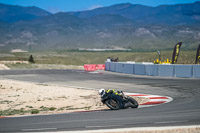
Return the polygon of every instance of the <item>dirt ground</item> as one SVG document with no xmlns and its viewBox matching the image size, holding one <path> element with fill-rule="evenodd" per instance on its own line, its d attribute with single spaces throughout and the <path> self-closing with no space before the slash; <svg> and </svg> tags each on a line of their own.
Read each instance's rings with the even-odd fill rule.
<svg viewBox="0 0 200 133">
<path fill-rule="evenodd" d="M 0 80 L 0 116 L 19 115 L 39 114 L 60 113 L 72 112 L 79 111 L 100 110 L 105 109 L 109 109 L 107 106 L 102 104 L 100 100 L 100 97 L 97 90 L 80 89 L 76 88 L 63 87 L 54 85 L 40 84 L 31 83 L 12 80 L 2 80 L 4 79 Z M 135 97 L 135 98 L 140 104 L 146 102 L 147 102 L 148 99 L 141 98 Z"/>
<path fill-rule="evenodd" d="M 9 68 L 5 65 L 0 63 L 0 70 L 9 70 L 11 68 Z"/>
</svg>

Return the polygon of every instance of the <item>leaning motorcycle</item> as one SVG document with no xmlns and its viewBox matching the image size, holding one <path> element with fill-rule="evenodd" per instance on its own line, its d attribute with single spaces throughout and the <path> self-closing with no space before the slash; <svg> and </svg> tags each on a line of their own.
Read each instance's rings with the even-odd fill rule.
<svg viewBox="0 0 200 133">
<path fill-rule="evenodd" d="M 106 94 L 102 97 L 101 98 L 102 103 L 107 105 L 110 109 L 115 110 L 121 109 L 120 106 L 119 101 L 115 99 L 113 99 L 111 95 L 106 95 Z M 121 92 L 121 96 L 123 99 L 124 104 L 124 108 L 129 108 L 129 107 L 133 108 L 137 108 L 138 106 L 138 102 L 133 98 L 124 94 L 125 93 Z"/>
</svg>

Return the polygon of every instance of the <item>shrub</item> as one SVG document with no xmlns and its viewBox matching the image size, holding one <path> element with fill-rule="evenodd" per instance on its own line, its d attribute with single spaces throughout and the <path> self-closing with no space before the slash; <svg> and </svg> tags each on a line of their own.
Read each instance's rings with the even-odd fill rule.
<svg viewBox="0 0 200 133">
<path fill-rule="evenodd" d="M 40 111 L 36 109 L 32 109 L 34 110 L 31 110 L 31 114 L 38 114 L 39 112 Z"/>
<path fill-rule="evenodd" d="M 32 55 L 30 55 L 30 58 L 29 56 L 28 60 L 30 63 L 35 63 L 34 59 Z"/>
<path fill-rule="evenodd" d="M 50 107 L 49 110 L 51 111 L 53 111 L 57 108 L 53 107 Z"/>
</svg>

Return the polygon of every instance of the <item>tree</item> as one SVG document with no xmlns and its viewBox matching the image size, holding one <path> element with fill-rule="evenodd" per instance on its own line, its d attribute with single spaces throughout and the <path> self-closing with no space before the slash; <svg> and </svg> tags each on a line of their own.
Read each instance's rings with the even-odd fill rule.
<svg viewBox="0 0 200 133">
<path fill-rule="evenodd" d="M 35 63 L 34 59 L 32 55 L 30 55 L 28 59 L 29 63 Z"/>
</svg>

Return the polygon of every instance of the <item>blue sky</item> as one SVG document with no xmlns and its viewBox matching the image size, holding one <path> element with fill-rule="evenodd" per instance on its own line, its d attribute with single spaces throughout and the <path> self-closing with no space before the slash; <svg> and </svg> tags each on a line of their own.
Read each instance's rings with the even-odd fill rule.
<svg viewBox="0 0 200 133">
<path fill-rule="evenodd" d="M 28 6 L 36 6 L 45 10 L 49 11 L 53 13 L 61 11 L 63 12 L 72 11 L 79 11 L 93 9 L 98 7 L 109 6 L 114 4 L 125 3 L 129 2 L 130 3 L 135 4 L 139 4 L 151 6 L 156 6 L 165 4 L 169 5 L 170 4 L 191 3 L 192 3 L 196 1 L 200 1 L 200 0 L 0 0 L 0 3 L 15 5 Z"/>
</svg>

